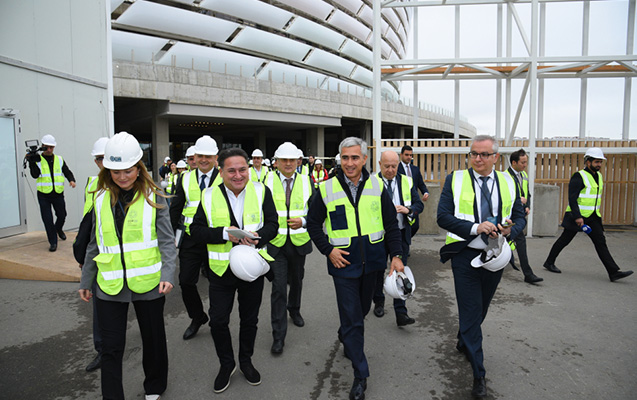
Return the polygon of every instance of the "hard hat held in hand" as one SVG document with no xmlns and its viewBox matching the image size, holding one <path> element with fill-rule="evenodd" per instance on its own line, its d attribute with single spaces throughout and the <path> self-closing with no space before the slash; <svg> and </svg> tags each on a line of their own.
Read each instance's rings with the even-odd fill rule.
<svg viewBox="0 0 637 400">
<path fill-rule="evenodd" d="M 489 242 L 486 249 L 484 249 L 482 253 L 475 257 L 471 262 L 472 267 L 477 268 L 481 267 L 493 272 L 501 270 L 508 264 L 511 259 L 512 253 L 511 249 L 505 237 L 500 234 L 499 233 L 496 239 L 489 238 Z"/>
<path fill-rule="evenodd" d="M 254 247 L 245 245 L 236 245 L 230 250 L 229 255 L 230 268 L 235 276 L 243 281 L 252 282 L 269 271 L 270 267 L 266 260 L 262 257 Z"/>
<path fill-rule="evenodd" d="M 297 159 L 299 156 L 299 150 L 293 143 L 289 142 L 283 142 L 277 149 L 275 153 L 274 157 L 278 159 Z"/>
<path fill-rule="evenodd" d="M 55 138 L 51 135 L 49 134 L 47 134 L 42 137 L 41 142 L 43 145 L 52 146 L 57 146 Z"/>
<path fill-rule="evenodd" d="M 100 137 L 94 144 L 93 148 L 91 152 L 91 156 L 94 157 L 99 155 L 103 155 L 105 154 L 105 150 L 106 144 L 110 138 L 106 137 Z"/>
<path fill-rule="evenodd" d="M 394 272 L 386 277 L 384 283 L 384 290 L 391 298 L 405 300 L 411 297 L 416 287 L 414 276 L 411 270 L 408 266 L 404 266 L 404 272 Z"/>
<path fill-rule="evenodd" d="M 113 170 L 122 170 L 130 168 L 136 164 L 143 157 L 143 152 L 136 138 L 125 131 L 116 134 L 108 140 L 105 147 L 103 165 L 106 168 Z"/>
<path fill-rule="evenodd" d="M 218 149 L 216 141 L 208 135 L 204 135 L 197 140 L 195 144 L 195 153 L 201 155 L 217 155 Z"/>
</svg>

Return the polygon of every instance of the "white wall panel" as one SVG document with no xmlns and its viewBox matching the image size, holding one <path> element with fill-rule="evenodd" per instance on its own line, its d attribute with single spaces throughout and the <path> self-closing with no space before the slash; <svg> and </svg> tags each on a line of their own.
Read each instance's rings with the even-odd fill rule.
<svg viewBox="0 0 637 400">
<path fill-rule="evenodd" d="M 266 26 L 281 30 L 294 14 L 266 3 L 256 0 L 243 0 L 239 1 L 233 0 L 205 0 L 199 4 L 203 8 L 213 10 L 245 20 L 257 23 Z"/>
<path fill-rule="evenodd" d="M 311 48 L 307 45 L 288 38 L 267 32 L 260 31 L 250 27 L 246 27 L 232 40 L 231 44 L 236 47 L 256 52 L 273 55 L 282 58 L 300 62 Z"/>
</svg>

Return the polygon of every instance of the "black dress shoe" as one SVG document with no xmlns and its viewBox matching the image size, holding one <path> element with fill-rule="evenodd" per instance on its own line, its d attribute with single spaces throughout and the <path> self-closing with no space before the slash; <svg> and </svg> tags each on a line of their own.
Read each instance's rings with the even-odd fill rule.
<svg viewBox="0 0 637 400">
<path fill-rule="evenodd" d="M 236 364 L 230 366 L 222 366 L 219 371 L 214 383 L 214 393 L 220 393 L 224 391 L 229 387 L 231 376 L 235 373 L 236 369 Z"/>
<path fill-rule="evenodd" d="M 205 315 L 199 320 L 193 320 L 189 326 L 186 330 L 183 335 L 183 340 L 188 340 L 194 337 L 197 333 L 201 326 L 206 323 L 209 319 L 207 315 L 203 314 Z"/>
<path fill-rule="evenodd" d="M 384 304 L 382 303 L 375 303 L 375 306 L 373 312 L 376 317 L 383 317 L 385 313 L 384 308 Z"/>
<path fill-rule="evenodd" d="M 282 353 L 283 351 L 284 345 L 284 341 L 282 340 L 274 340 L 274 341 L 271 348 L 271 353 L 277 355 Z"/>
<path fill-rule="evenodd" d="M 487 396 L 487 391 L 485 377 L 480 377 L 482 378 L 474 378 L 473 386 L 472 391 L 472 396 L 475 398 L 483 398 Z"/>
<path fill-rule="evenodd" d="M 365 398 L 366 382 L 366 378 L 361 379 L 357 378 L 355 378 L 351 389 L 349 395 L 349 399 L 352 400 L 364 400 Z"/>
<path fill-rule="evenodd" d="M 301 313 L 297 312 L 295 313 L 290 313 L 290 318 L 292 318 L 292 323 L 300 328 L 300 327 L 305 326 L 305 319 L 304 321 L 302 316 L 301 318 Z"/>
<path fill-rule="evenodd" d="M 610 276 L 610 281 L 613 282 L 614 282 L 620 279 L 624 278 L 633 274 L 633 271 L 631 270 L 627 270 L 629 271 L 618 271 Z"/>
<path fill-rule="evenodd" d="M 51 252 L 55 252 L 57 249 L 57 244 L 51 244 L 49 250 Z"/>
<path fill-rule="evenodd" d="M 554 264 L 543 264 L 544 268 L 545 268 L 551 272 L 557 273 L 561 273 L 561 270 L 557 268 Z"/>
<path fill-rule="evenodd" d="M 101 354 L 98 353 L 95 357 L 87 366 L 85 370 L 87 371 L 85 372 L 91 372 L 96 370 L 100 368 L 101 366 Z"/>
<path fill-rule="evenodd" d="M 241 371 L 244 376 L 249 384 L 255 386 L 261 384 L 261 378 L 260 374 L 254 367 L 250 361 L 246 363 L 241 365 L 240 368 Z"/>
<path fill-rule="evenodd" d="M 66 240 L 66 238 L 67 238 L 65 234 L 62 230 L 58 230 L 60 231 L 57 231 L 58 237 L 62 240 Z"/>
<path fill-rule="evenodd" d="M 543 280 L 543 278 L 541 278 L 535 275 L 536 274 L 532 274 L 530 275 L 525 277 L 524 280 L 527 283 L 536 284 L 534 283 L 542 282 Z"/>
<path fill-rule="evenodd" d="M 397 326 L 404 326 L 409 325 L 415 323 L 415 319 L 412 318 L 407 315 L 409 314 L 403 313 L 400 313 L 396 314 L 396 320 Z"/>
</svg>

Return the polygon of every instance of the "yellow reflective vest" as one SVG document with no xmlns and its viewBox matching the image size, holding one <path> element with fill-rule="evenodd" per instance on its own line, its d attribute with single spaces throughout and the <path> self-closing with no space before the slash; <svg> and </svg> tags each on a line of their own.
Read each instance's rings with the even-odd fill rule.
<svg viewBox="0 0 637 400">
<path fill-rule="evenodd" d="M 203 206 L 209 228 L 229 227 L 231 223 L 230 212 L 227 200 L 221 190 L 225 190 L 225 186 L 221 185 L 214 185 L 205 189 L 202 194 L 203 200 Z M 243 217 L 243 230 L 257 232 L 263 225 L 263 203 L 265 196 L 265 187 L 262 183 L 248 181 L 244 200 Z M 207 244 L 209 266 L 212 271 L 219 276 L 223 276 L 229 265 L 229 252 L 234 244 L 229 240 L 221 244 Z M 273 261 L 272 257 L 268 255 L 266 248 L 264 247 L 257 252 L 268 261 Z"/>
<path fill-rule="evenodd" d="M 85 190 L 85 200 L 83 212 L 83 216 L 89 212 L 93 206 L 95 194 L 94 192 L 97 188 L 98 180 L 98 176 L 92 176 L 88 178 L 87 184 Z"/>
<path fill-rule="evenodd" d="M 413 186 L 413 179 L 405 175 L 397 174 L 394 179 L 400 179 L 402 200 L 405 207 L 410 207 L 412 203 L 411 198 L 411 190 Z M 415 223 L 415 219 L 405 215 L 405 220 L 406 218 L 411 226 Z M 381 185 L 384 185 L 384 181 L 381 175 L 377 173 L 377 177 Z"/>
<path fill-rule="evenodd" d="M 269 171 L 268 167 L 264 165 L 261 166 L 260 177 L 257 173 L 255 168 L 250 166 L 249 171 L 249 177 L 251 181 L 256 182 L 265 182 L 267 176 Z"/>
<path fill-rule="evenodd" d="M 476 196 L 474 190 L 471 174 L 468 170 L 453 171 L 452 182 L 452 190 L 454 202 L 454 217 L 475 223 L 474 206 Z M 502 223 L 506 219 L 511 217 L 513 205 L 516 199 L 516 187 L 512 177 L 508 174 L 498 171 L 494 171 L 499 184 L 499 194 L 501 209 Z M 446 244 L 462 241 L 466 239 L 447 231 Z"/>
<path fill-rule="evenodd" d="M 184 216 L 184 226 L 186 233 L 190 234 L 190 230 L 189 228 L 194 218 L 197 209 L 200 203 L 201 195 L 201 191 L 197 177 L 197 169 L 183 173 L 182 186 L 185 196 L 185 204 L 181 214 Z M 220 174 L 218 174 L 211 186 L 216 186 L 222 183 L 222 179 Z"/>
<path fill-rule="evenodd" d="M 125 278 L 130 290 L 136 293 L 145 293 L 154 289 L 160 282 L 162 262 L 158 244 L 156 229 L 156 210 L 141 195 L 136 201 L 130 205 L 126 214 L 121 235 L 121 245 L 117 233 L 117 229 L 111 205 L 111 195 L 109 191 L 100 191 L 95 198 L 95 235 L 99 253 L 94 259 L 98 267 L 97 282 L 103 292 L 109 295 L 116 295 L 122 290 Z M 155 201 L 155 194 L 151 194 L 150 199 Z"/>
<path fill-rule="evenodd" d="M 290 205 L 289 210 L 286 204 L 286 197 L 285 182 L 282 181 L 278 173 L 269 173 L 265 183 L 267 187 L 271 190 L 278 216 L 279 227 L 277 236 L 269 243 L 277 247 L 282 247 L 285 243 L 288 235 L 290 235 L 290 239 L 295 246 L 300 246 L 308 242 L 310 238 L 306 228 L 302 227 L 298 229 L 290 229 L 287 222 L 287 218 L 306 218 L 309 206 L 308 202 L 312 192 L 310 178 L 306 175 L 301 175 L 295 172 L 294 180 L 290 197 Z"/>
<path fill-rule="evenodd" d="M 51 193 L 54 188 L 56 193 L 63 193 L 64 189 L 64 176 L 62 172 L 62 168 L 64 164 L 64 159 L 60 156 L 54 155 L 53 171 L 50 170 L 48 161 L 40 154 L 40 161 L 36 163 L 40 170 L 40 174 L 36 181 L 37 190 L 45 194 Z"/>
<path fill-rule="evenodd" d="M 588 218 L 595 212 L 600 218 L 601 216 L 600 208 L 603 189 L 603 183 L 602 174 L 597 173 L 599 182 L 596 182 L 592 174 L 585 170 L 581 170 L 577 172 L 581 175 L 585 187 L 581 190 L 577 201 L 580 211 L 581 217 Z M 571 212 L 570 204 L 566 210 L 566 212 Z"/>
</svg>

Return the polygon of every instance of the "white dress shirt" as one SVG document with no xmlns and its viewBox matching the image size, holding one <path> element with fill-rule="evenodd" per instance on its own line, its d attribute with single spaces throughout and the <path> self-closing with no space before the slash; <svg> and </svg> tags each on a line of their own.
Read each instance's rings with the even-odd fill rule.
<svg viewBox="0 0 637 400">
<path fill-rule="evenodd" d="M 474 186 L 475 190 L 476 206 L 478 213 L 479 223 L 474 223 L 471 230 L 471 235 L 478 235 L 477 230 L 480 223 L 482 222 L 480 213 L 482 200 L 481 190 L 483 182 L 479 174 L 472 170 L 470 171 L 473 175 L 472 179 L 478 183 Z M 499 196 L 498 187 L 495 181 L 495 172 L 491 170 L 486 183 L 488 188 L 491 193 L 492 216 L 498 216 L 499 200 Z M 479 235 L 469 243 L 469 247 L 477 249 L 483 249 L 487 246 Z"/>
<path fill-rule="evenodd" d="M 238 228 L 243 229 L 243 213 L 246 188 L 241 191 L 237 197 L 229 188 L 224 185 L 228 198 L 232 212 L 238 225 Z M 223 236 L 224 240 L 230 240 L 227 232 L 228 227 L 224 227 Z"/>
</svg>

